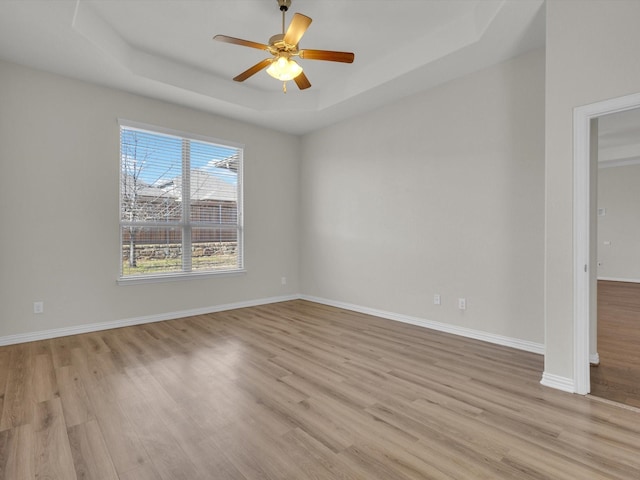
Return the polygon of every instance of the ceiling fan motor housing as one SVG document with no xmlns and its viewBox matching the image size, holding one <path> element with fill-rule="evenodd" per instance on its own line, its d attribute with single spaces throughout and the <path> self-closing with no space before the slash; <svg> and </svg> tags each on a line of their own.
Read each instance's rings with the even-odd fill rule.
<svg viewBox="0 0 640 480">
<path fill-rule="evenodd" d="M 287 56 L 287 57 L 296 55 L 299 53 L 296 45 L 288 45 L 284 40 L 284 34 L 276 34 L 270 38 L 269 42 L 268 49 L 272 54 L 276 56 L 281 55 Z"/>
</svg>

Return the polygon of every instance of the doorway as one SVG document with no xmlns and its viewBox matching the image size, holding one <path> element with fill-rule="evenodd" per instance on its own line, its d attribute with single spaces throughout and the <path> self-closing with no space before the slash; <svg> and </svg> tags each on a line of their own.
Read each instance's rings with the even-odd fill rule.
<svg viewBox="0 0 640 480">
<path fill-rule="evenodd" d="M 574 108 L 574 286 L 574 391 L 579 394 L 587 394 L 591 391 L 590 374 L 590 361 L 597 360 L 597 277 L 596 210 L 596 184 L 597 170 L 594 160 L 597 156 L 594 151 L 597 146 L 597 119 L 608 115 L 640 108 L 640 93 L 580 107 Z"/>
<path fill-rule="evenodd" d="M 597 119 L 597 213 L 596 217 L 597 235 L 595 240 L 597 259 L 596 311 L 597 315 L 597 353 L 595 357 L 597 365 L 590 368 L 590 393 L 595 396 L 640 408 L 640 351 L 637 347 L 640 343 L 640 107 L 603 116 Z M 590 360 L 594 363 L 592 350 Z"/>
</svg>

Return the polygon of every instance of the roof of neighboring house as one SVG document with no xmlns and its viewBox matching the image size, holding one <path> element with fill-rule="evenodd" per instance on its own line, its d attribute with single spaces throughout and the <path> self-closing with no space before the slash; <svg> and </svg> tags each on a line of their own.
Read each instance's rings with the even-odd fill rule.
<svg viewBox="0 0 640 480">
<path fill-rule="evenodd" d="M 237 184 L 226 180 L 221 176 L 225 174 L 223 170 L 220 175 L 212 174 L 203 170 L 192 170 L 190 181 L 190 195 L 192 200 L 198 201 L 207 200 L 228 201 L 232 202 L 237 200 Z M 177 177 L 172 180 L 161 185 L 151 185 L 138 182 L 137 193 L 140 196 L 152 198 L 161 198 L 182 199 L 182 177 Z M 123 186 L 125 178 L 129 179 L 128 185 L 133 185 L 131 177 L 123 177 Z M 228 170 L 229 179 L 235 178 L 235 174 Z"/>
</svg>

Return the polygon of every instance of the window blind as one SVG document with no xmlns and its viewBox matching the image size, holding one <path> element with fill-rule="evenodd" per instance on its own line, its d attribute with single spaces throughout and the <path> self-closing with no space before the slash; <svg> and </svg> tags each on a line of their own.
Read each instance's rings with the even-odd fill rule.
<svg viewBox="0 0 640 480">
<path fill-rule="evenodd" d="M 242 148 L 178 134 L 155 131 L 120 123 L 120 198 L 121 278 L 178 275 L 239 270 L 243 268 L 242 251 L 241 194 Z"/>
</svg>

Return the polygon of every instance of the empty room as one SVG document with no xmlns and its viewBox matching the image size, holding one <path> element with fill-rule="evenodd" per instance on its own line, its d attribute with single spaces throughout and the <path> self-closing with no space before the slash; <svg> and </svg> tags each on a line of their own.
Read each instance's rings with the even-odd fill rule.
<svg viewBox="0 0 640 480">
<path fill-rule="evenodd" d="M 628 396 L 592 395 L 591 385 L 613 391 L 610 380 L 591 376 L 610 370 L 613 339 L 640 329 L 634 320 L 603 326 L 603 289 L 631 278 L 606 255 L 621 243 L 604 221 L 613 221 L 622 187 L 633 196 L 632 176 L 597 169 L 612 151 L 623 168 L 636 160 L 613 133 L 611 118 L 640 118 L 631 112 L 640 107 L 640 1 L 634 0 L 165 0 L 2 0 L 0 8 L 0 479 L 219 480 L 298 479 L 637 479 L 640 471 L 640 409 Z M 640 389 L 624 362 L 614 373 L 632 392 Z"/>
</svg>

